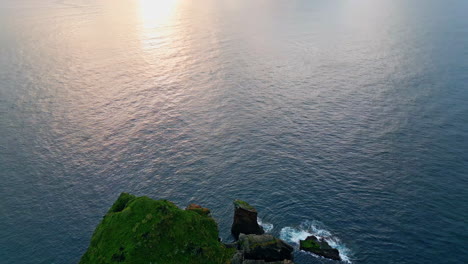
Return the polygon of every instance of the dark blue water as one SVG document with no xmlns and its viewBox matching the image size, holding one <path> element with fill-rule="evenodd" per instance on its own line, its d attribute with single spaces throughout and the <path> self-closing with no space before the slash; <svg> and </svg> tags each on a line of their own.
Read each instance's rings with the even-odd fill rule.
<svg viewBox="0 0 468 264">
<path fill-rule="evenodd" d="M 308 234 L 326 235 L 350 262 L 358 264 L 391 263 L 468 263 L 468 1 L 404 0 L 296 0 L 204 0 L 196 1 L 172 0 L 63 0 L 5 0 L 0 3 L 0 245 L 0 263 L 76 263 L 87 248 L 93 230 L 120 192 L 170 199 L 182 207 L 193 202 L 210 208 L 218 222 L 223 240 L 229 240 L 233 198 L 244 199 L 256 206 L 263 222 L 271 227 L 271 232 L 293 243 Z M 335 263 L 297 251 L 296 263 Z"/>
</svg>

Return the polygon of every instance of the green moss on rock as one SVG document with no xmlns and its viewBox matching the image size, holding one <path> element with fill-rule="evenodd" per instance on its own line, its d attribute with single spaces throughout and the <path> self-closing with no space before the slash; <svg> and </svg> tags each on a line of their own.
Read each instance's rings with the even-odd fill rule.
<svg viewBox="0 0 468 264">
<path fill-rule="evenodd" d="M 310 240 L 300 240 L 300 247 L 304 250 L 312 251 L 313 250 L 319 250 L 320 248 L 320 244 L 314 241 Z"/>
<path fill-rule="evenodd" d="M 88 249 L 81 259 L 80 264 L 94 264 L 129 263 L 133 264 L 146 263 L 162 263 L 166 264 L 193 263 L 211 263 L 215 264 L 228 263 L 234 254 L 235 249 L 227 249 L 218 239 L 218 230 L 216 222 L 208 215 L 190 210 L 182 210 L 172 203 L 165 200 L 153 200 L 147 197 L 137 197 L 123 192 L 95 230 Z"/>
<path fill-rule="evenodd" d="M 241 200 L 235 200 L 234 203 L 235 207 L 238 208 L 243 208 L 243 209 L 256 212 L 256 209 L 252 206 L 246 202 Z"/>
<path fill-rule="evenodd" d="M 304 240 L 300 240 L 300 249 L 306 251 L 328 258 L 336 260 L 341 260 L 341 258 L 338 250 L 333 248 L 322 238 L 318 238 L 314 236 L 309 236 Z"/>
</svg>

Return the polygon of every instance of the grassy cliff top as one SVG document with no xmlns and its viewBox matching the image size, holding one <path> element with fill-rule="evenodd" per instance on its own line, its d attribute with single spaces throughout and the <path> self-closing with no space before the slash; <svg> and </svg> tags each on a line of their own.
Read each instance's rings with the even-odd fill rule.
<svg viewBox="0 0 468 264">
<path fill-rule="evenodd" d="M 80 264 L 132 263 L 130 264 L 151 263 L 177 264 L 182 263 L 213 263 L 220 264 L 229 262 L 234 253 L 234 249 L 227 249 L 218 239 L 218 230 L 216 222 L 209 216 L 190 210 L 183 210 L 167 200 L 153 200 L 147 197 L 137 197 L 123 192 L 105 216 L 94 232 L 88 249 L 81 259 Z"/>
</svg>

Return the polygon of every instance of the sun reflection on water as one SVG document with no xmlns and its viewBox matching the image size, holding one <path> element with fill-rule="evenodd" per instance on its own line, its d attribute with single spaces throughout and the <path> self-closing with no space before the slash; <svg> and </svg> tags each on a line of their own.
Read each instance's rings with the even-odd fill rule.
<svg viewBox="0 0 468 264">
<path fill-rule="evenodd" d="M 142 27 L 145 29 L 155 29 L 168 24 L 170 21 L 176 10 L 179 0 L 139 0 L 139 13 L 141 21 Z"/>
<path fill-rule="evenodd" d="M 140 30 L 139 28 L 140 42 L 145 53 L 145 60 L 151 64 L 156 64 L 161 67 L 161 59 L 172 56 L 173 49 L 173 45 L 179 37 L 176 28 L 176 15 L 179 8 L 180 0 L 139 0 L 139 7 L 138 14 L 140 22 Z"/>
</svg>

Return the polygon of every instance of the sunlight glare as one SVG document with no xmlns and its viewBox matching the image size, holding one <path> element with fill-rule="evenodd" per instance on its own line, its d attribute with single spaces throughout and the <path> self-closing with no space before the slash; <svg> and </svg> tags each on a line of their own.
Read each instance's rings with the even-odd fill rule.
<svg viewBox="0 0 468 264">
<path fill-rule="evenodd" d="M 142 22 L 142 26 L 146 29 L 152 29 L 157 28 L 166 24 L 167 24 L 174 13 L 176 7 L 179 0 L 139 0 L 140 4 L 140 18 Z"/>
</svg>

